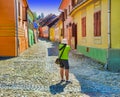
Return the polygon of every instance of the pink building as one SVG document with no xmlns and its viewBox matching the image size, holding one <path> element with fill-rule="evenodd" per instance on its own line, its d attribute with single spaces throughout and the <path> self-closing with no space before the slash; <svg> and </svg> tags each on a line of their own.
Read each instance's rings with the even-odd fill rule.
<svg viewBox="0 0 120 97">
<path fill-rule="evenodd" d="M 74 49 L 76 49 L 77 43 L 77 33 L 74 32 L 77 32 L 73 29 L 75 29 L 75 24 L 74 24 L 71 16 L 69 15 L 72 9 L 72 4 L 71 0 L 62 0 L 61 4 L 60 5 L 59 10 L 64 13 L 64 15 L 63 19 L 64 17 L 63 21 L 64 19 L 63 23 L 63 27 L 64 31 L 62 32 L 64 32 L 63 37 L 67 39 L 68 40 L 68 44 Z"/>
</svg>

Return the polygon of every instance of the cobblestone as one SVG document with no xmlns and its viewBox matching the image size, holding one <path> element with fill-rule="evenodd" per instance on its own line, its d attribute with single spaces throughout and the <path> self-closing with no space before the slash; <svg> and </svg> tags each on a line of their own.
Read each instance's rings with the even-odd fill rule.
<svg viewBox="0 0 120 97">
<path fill-rule="evenodd" d="M 69 56 L 70 70 L 70 79 L 72 82 L 72 84 L 68 84 L 64 83 L 60 84 L 59 81 L 60 81 L 59 68 L 54 62 L 57 57 L 58 53 L 57 48 L 57 43 L 53 43 L 43 39 L 40 39 L 39 42 L 28 49 L 18 57 L 11 58 L 7 58 L 0 60 L 0 97 L 54 97 L 105 97 L 120 97 L 120 78 L 119 73 L 114 73 L 106 71 L 104 69 L 102 65 L 90 59 L 83 56 L 83 55 L 79 54 L 75 51 L 72 50 Z"/>
<path fill-rule="evenodd" d="M 79 83 L 77 83 L 70 85 L 69 84 L 63 85 L 57 87 L 58 82 L 59 84 L 60 79 L 59 72 L 59 68 L 54 62 L 58 54 L 56 48 L 55 43 L 47 42 L 45 41 L 47 40 L 41 40 L 36 44 L 34 45 L 23 53 L 18 57 L 10 58 L 2 60 L 0 60 L 0 97 L 54 97 L 52 96 L 59 97 L 68 97 L 68 95 L 72 97 L 75 95 L 79 97 L 82 95 L 86 95 L 82 93 L 80 93 L 80 87 Z M 52 52 L 50 51 L 51 49 L 52 51 Z M 85 96 L 87 97 L 87 95 Z"/>
<path fill-rule="evenodd" d="M 71 66 L 70 71 L 75 75 L 76 79 L 80 82 L 81 86 L 81 91 L 87 94 L 92 97 L 119 97 L 120 95 L 120 73 L 115 73 L 107 71 L 104 69 L 103 65 L 82 55 L 75 51 L 72 51 L 70 54 L 70 60 L 69 60 L 71 64 L 70 64 Z"/>
</svg>

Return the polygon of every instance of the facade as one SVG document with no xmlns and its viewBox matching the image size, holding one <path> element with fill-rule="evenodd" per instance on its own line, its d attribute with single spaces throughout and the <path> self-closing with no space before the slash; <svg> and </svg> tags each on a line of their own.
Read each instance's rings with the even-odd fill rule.
<svg viewBox="0 0 120 97">
<path fill-rule="evenodd" d="M 110 9 L 111 10 L 109 23 L 110 27 L 111 28 L 107 28 L 110 29 L 110 37 L 108 41 L 109 45 L 107 46 L 109 46 L 108 53 L 108 60 L 109 58 L 108 63 L 108 69 L 111 70 L 120 72 L 120 37 L 119 39 L 120 33 L 120 27 L 119 29 L 120 25 L 120 15 L 119 11 L 120 1 L 118 0 L 112 1 L 114 0 L 109 0 L 108 5 L 109 3 L 111 4 Z"/>
<path fill-rule="evenodd" d="M 63 28 L 63 23 L 61 19 L 60 18 L 56 25 L 56 33 L 58 33 L 56 36 L 59 38 L 57 39 L 60 43 L 63 38 L 63 30 L 62 26 Z M 58 29 L 58 30 L 57 31 L 57 29 Z"/>
<path fill-rule="evenodd" d="M 39 33 L 39 37 L 43 37 L 43 34 L 42 31 L 43 33 L 42 28 L 40 25 L 38 29 Z"/>
<path fill-rule="evenodd" d="M 27 38 L 28 38 L 27 35 L 27 18 L 26 11 L 28 7 L 27 1 L 25 0 L 7 0 L 7 4 L 5 0 L 0 0 L 0 15 L 1 13 L 0 20 L 0 56 L 17 56 L 21 53 L 26 49 L 27 49 L 28 46 L 27 41 L 28 41 Z"/>
<path fill-rule="evenodd" d="M 39 37 L 38 29 L 38 25 L 36 21 L 34 21 L 33 24 L 34 28 L 33 26 L 34 34 L 34 40 L 36 44 L 38 41 L 38 35 Z"/>
<path fill-rule="evenodd" d="M 47 24 L 49 33 L 48 31 L 49 41 L 51 37 L 52 37 L 53 40 L 54 40 L 55 29 L 54 28 L 56 27 L 54 26 L 58 22 L 59 18 L 58 17 L 55 17 L 54 19 L 49 22 L 49 24 Z M 51 29 L 51 27 L 53 28 Z M 52 35 L 52 36 L 51 36 Z"/>
<path fill-rule="evenodd" d="M 59 30 L 59 25 L 57 23 L 55 26 L 55 40 L 56 42 L 60 42 L 60 37 L 61 39 L 60 35 Z"/>
<path fill-rule="evenodd" d="M 30 9 L 27 10 L 27 14 L 28 28 L 28 37 L 29 41 L 28 42 L 30 48 L 35 42 L 34 38 L 35 39 L 34 37 L 33 24 L 34 17 L 33 14 Z"/>
<path fill-rule="evenodd" d="M 63 38 L 66 38 L 68 40 L 68 44 L 74 49 L 76 49 L 77 43 L 77 34 L 73 34 L 76 33 L 72 31 L 74 23 L 73 25 L 73 22 L 72 17 L 69 15 L 72 9 L 71 1 L 72 2 L 71 0 L 62 0 L 61 4 L 60 5 L 59 10 L 62 12 L 63 16 L 62 14 L 63 28 Z"/>
<path fill-rule="evenodd" d="M 49 31 L 50 35 L 49 37 L 50 41 L 55 41 L 55 27 L 54 24 L 51 28 L 50 26 L 50 33 Z"/>
<path fill-rule="evenodd" d="M 71 12 L 70 15 L 73 19 L 73 21 L 76 25 L 77 23 L 77 43 L 78 41 L 77 49 L 79 52 L 87 56 L 105 64 L 106 64 L 107 69 L 110 70 L 119 72 L 120 70 L 120 51 L 119 34 L 120 18 L 119 9 L 120 1 L 116 0 L 117 1 L 107 0 L 72 0 L 72 7 L 73 7 Z"/>
<path fill-rule="evenodd" d="M 42 34 L 44 38 L 48 38 L 49 36 L 49 27 L 47 26 L 43 26 L 42 29 Z"/>
<path fill-rule="evenodd" d="M 53 14 L 49 14 L 49 15 L 42 19 L 42 21 L 40 18 L 39 25 L 40 25 L 38 31 L 39 29 L 39 36 L 45 38 L 49 39 L 50 38 L 49 35 L 50 34 L 49 31 L 49 25 L 52 26 L 50 25 L 55 24 L 53 23 L 57 21 L 57 16 Z"/>
<path fill-rule="evenodd" d="M 51 24 L 53 24 L 51 28 L 50 26 L 50 40 L 55 41 L 59 41 L 60 42 L 62 38 L 63 40 L 63 27 L 62 14 L 60 14 L 60 16 L 55 19 L 56 21 Z"/>
</svg>

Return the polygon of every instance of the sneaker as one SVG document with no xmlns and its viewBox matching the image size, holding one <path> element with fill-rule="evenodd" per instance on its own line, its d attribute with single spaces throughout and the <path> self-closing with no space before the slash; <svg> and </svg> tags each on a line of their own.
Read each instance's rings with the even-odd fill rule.
<svg viewBox="0 0 120 97">
<path fill-rule="evenodd" d="M 60 83 L 64 82 L 66 80 L 61 80 Z"/>
<path fill-rule="evenodd" d="M 67 80 L 66 83 L 67 84 L 72 84 L 72 82 Z"/>
</svg>

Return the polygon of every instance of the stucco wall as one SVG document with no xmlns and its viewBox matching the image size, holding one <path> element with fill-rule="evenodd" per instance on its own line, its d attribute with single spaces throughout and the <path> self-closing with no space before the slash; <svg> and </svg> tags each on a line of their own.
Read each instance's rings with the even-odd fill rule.
<svg viewBox="0 0 120 97">
<path fill-rule="evenodd" d="M 15 24 L 15 15 L 14 10 L 15 12 L 14 5 L 15 4 L 14 0 L 7 0 L 7 2 L 4 0 L 0 0 L 0 56 L 16 56 L 17 52 L 16 43 L 16 31 L 15 27 L 16 29 Z"/>
<path fill-rule="evenodd" d="M 111 47 L 115 49 L 120 49 L 120 10 L 119 12 L 120 8 L 120 0 L 113 0 L 115 1 L 111 0 Z"/>
<path fill-rule="evenodd" d="M 78 45 L 87 46 L 98 48 L 107 48 L 108 46 L 108 40 L 107 36 L 108 38 L 107 32 L 108 34 L 108 27 L 106 26 L 108 26 L 107 22 L 108 24 L 108 20 L 107 17 L 108 19 L 107 8 L 107 0 L 101 0 L 101 6 L 99 5 L 97 6 L 100 6 L 101 10 L 101 31 L 102 35 L 99 37 L 95 37 L 94 34 L 94 13 L 95 9 L 94 6 L 95 8 L 94 2 L 92 2 L 81 8 L 77 11 L 76 12 L 73 16 L 73 19 L 76 24 L 77 22 L 78 28 Z M 81 23 L 81 19 L 84 14 L 85 14 L 86 18 L 86 37 L 82 37 Z"/>
</svg>

